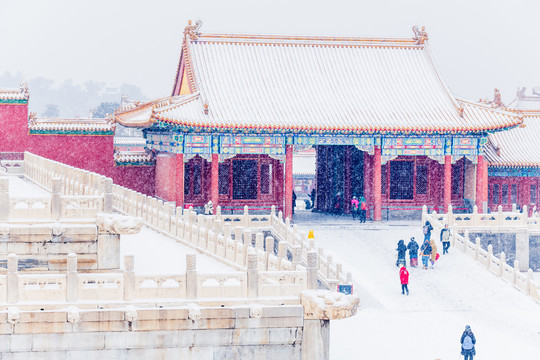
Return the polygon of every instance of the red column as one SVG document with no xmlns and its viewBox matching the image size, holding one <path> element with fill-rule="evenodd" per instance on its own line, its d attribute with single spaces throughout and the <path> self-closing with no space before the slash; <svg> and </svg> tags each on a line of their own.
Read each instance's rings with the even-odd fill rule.
<svg viewBox="0 0 540 360">
<path fill-rule="evenodd" d="M 373 217 L 374 221 L 382 221 L 381 192 L 381 147 L 376 145 L 374 150 L 373 183 L 374 215 Z"/>
<path fill-rule="evenodd" d="M 488 161 L 484 159 L 483 164 L 484 172 L 483 170 L 484 176 L 484 180 L 483 193 L 482 191 L 483 197 L 483 201 L 487 203 L 488 201 L 489 180 L 488 175 Z"/>
<path fill-rule="evenodd" d="M 184 163 L 183 154 L 176 154 L 176 165 L 175 184 L 176 206 L 183 208 L 184 206 Z"/>
<path fill-rule="evenodd" d="M 219 203 L 219 154 L 212 154 L 211 171 L 211 199 L 214 211 L 216 210 Z"/>
<path fill-rule="evenodd" d="M 293 182 L 293 145 L 286 145 L 286 150 L 285 173 L 285 206 L 284 217 L 292 219 L 292 204 Z"/>
<path fill-rule="evenodd" d="M 363 156 L 364 156 L 364 196 L 366 200 L 367 204 L 373 203 L 373 196 L 372 198 L 373 190 L 373 186 L 372 161 L 372 156 L 369 156 L 366 151 Z M 366 214 L 367 218 L 371 218 L 370 210 L 368 206 L 368 210 Z"/>
<path fill-rule="evenodd" d="M 344 162 L 344 190 L 343 203 L 344 213 L 350 214 L 351 206 L 351 201 L 352 197 L 351 192 L 351 163 L 350 159 L 351 155 L 351 149 L 350 145 L 345 147 Z"/>
<path fill-rule="evenodd" d="M 448 208 L 451 202 L 451 155 L 445 155 L 444 174 L 444 213 L 448 213 Z"/>
<path fill-rule="evenodd" d="M 476 174 L 476 204 L 480 213 L 484 210 L 482 205 L 484 196 L 484 189 L 486 181 L 485 176 L 484 162 L 483 155 L 478 155 L 477 161 Z"/>
</svg>

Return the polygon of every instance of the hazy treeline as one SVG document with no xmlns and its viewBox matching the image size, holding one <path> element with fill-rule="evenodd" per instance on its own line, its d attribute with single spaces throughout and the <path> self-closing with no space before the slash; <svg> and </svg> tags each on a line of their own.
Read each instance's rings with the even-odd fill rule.
<svg viewBox="0 0 540 360">
<path fill-rule="evenodd" d="M 19 84 L 27 81 L 30 93 L 30 98 L 29 107 L 30 111 L 37 113 L 39 117 L 88 117 L 92 109 L 96 117 L 103 116 L 103 113 L 119 104 L 121 99 L 122 94 L 127 95 L 130 99 L 139 100 L 145 100 L 146 98 L 139 87 L 131 84 L 123 84 L 118 87 L 113 87 L 108 84 L 103 82 L 87 81 L 82 84 L 75 83 L 71 80 L 66 80 L 58 84 L 53 80 L 40 77 L 29 79 L 25 78 L 20 72 L 14 75 L 6 71 L 4 74 L 0 74 L 0 88 L 18 88 Z"/>
</svg>

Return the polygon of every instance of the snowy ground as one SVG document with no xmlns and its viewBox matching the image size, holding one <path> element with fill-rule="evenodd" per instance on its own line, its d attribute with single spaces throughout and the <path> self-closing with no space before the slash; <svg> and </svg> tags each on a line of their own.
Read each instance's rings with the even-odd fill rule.
<svg viewBox="0 0 540 360">
<path fill-rule="evenodd" d="M 450 248 L 450 254 L 441 257 L 434 269 L 424 270 L 417 268 L 410 269 L 409 296 L 402 296 L 396 260 L 396 246 L 399 239 L 404 239 L 407 244 L 411 236 L 415 236 L 417 240 L 423 238 L 419 221 L 386 223 L 380 224 L 353 222 L 351 218 L 316 214 L 298 211 L 294 220 L 302 230 L 314 229 L 316 244 L 334 255 L 334 263 L 341 260 L 346 270 L 351 271 L 356 282 L 355 292 L 360 295 L 362 308 L 355 317 L 331 322 L 331 359 L 378 359 L 445 360 L 460 359 L 460 337 L 466 325 L 470 325 L 477 338 L 477 359 L 540 359 L 540 304 L 483 268 L 473 260 L 454 248 Z M 442 246 L 437 238 L 438 252 L 442 255 Z"/>
<path fill-rule="evenodd" d="M 186 265 L 186 253 L 196 251 L 178 242 L 173 239 L 158 233 L 144 226 L 138 234 L 121 236 L 121 269 L 123 265 L 124 256 L 129 254 L 134 255 L 135 261 L 135 273 L 143 275 L 166 274 L 181 274 L 185 273 Z M 197 272 L 207 274 L 234 272 L 237 270 L 207 256 L 197 252 Z"/>
<path fill-rule="evenodd" d="M 16 176 L 6 176 L 9 180 L 9 192 L 11 197 L 45 197 L 50 196 L 50 193 L 45 190 L 31 181 L 25 178 Z"/>
</svg>

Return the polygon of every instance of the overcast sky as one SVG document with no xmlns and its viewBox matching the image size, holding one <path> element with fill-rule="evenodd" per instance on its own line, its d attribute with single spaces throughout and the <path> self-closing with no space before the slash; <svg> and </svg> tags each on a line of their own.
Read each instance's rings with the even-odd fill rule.
<svg viewBox="0 0 540 360">
<path fill-rule="evenodd" d="M 514 98 L 517 87 L 526 86 L 528 94 L 533 86 L 540 86 L 540 0 L 534 0 L 411 0 L 374 0 L 370 1 L 316 0 L 275 0 L 269 1 L 245 0 L 190 1 L 140 0 L 42 0 L 28 1 L 0 0 L 0 72 L 20 72 L 27 78 L 42 76 L 60 82 L 66 79 L 82 82 L 90 80 L 107 82 L 113 84 L 130 83 L 139 86 L 146 95 L 151 98 L 170 94 L 176 70 L 183 30 L 190 18 L 203 20 L 202 32 L 223 32 L 269 34 L 340 35 L 389 37 L 412 37 L 412 24 L 425 25 L 430 38 L 429 42 L 435 61 L 443 78 L 455 95 L 475 100 L 492 96 L 494 87 L 499 87 L 506 102 Z"/>
</svg>

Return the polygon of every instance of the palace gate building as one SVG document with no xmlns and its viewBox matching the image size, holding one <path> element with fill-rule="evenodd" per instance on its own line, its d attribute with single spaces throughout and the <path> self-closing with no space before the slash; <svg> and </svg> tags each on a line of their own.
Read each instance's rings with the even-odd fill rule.
<svg viewBox="0 0 540 360">
<path fill-rule="evenodd" d="M 373 220 L 381 220 L 384 209 L 418 209 L 423 203 L 443 211 L 451 204 L 458 207 L 468 203 L 486 206 L 488 198 L 488 167 L 483 155 L 489 134 L 516 127 L 524 121 L 520 114 L 454 97 L 441 78 L 432 60 L 425 32 L 415 27 L 413 38 L 372 38 L 211 34 L 201 33 L 198 24 L 186 26 L 177 72 L 171 96 L 142 104 L 123 106 L 115 115 L 116 121 L 125 126 L 143 128 L 148 148 L 156 152 L 156 195 L 181 205 L 201 206 L 210 200 L 226 209 L 245 206 L 268 207 L 275 204 L 289 218 L 292 214 L 292 159 L 295 152 L 311 147 L 317 150 L 316 209 L 330 212 L 338 206 L 346 212 L 352 196 L 366 196 Z"/>
</svg>

